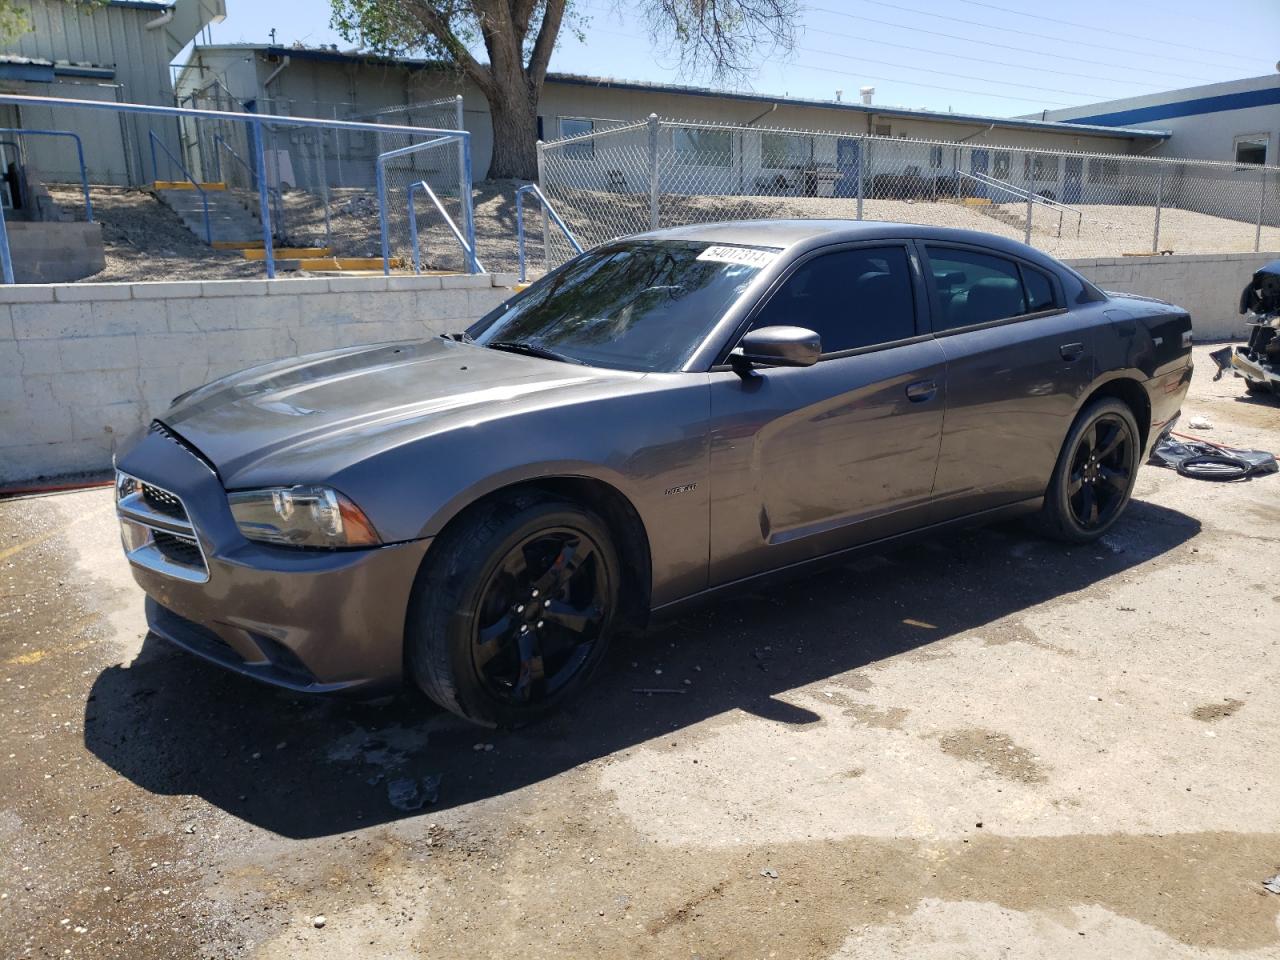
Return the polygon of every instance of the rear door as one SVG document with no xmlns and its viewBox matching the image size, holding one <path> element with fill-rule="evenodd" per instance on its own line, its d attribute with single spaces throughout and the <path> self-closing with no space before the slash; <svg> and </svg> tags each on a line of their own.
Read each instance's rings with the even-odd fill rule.
<svg viewBox="0 0 1280 960">
<path fill-rule="evenodd" d="M 939 519 L 976 512 L 1042 495 L 1080 397 L 1093 380 L 1095 366 L 1093 336 L 1067 309 L 1059 279 L 1035 265 L 981 247 L 946 243 L 922 243 L 934 334 L 945 356 L 947 388 L 945 420 L 934 495 Z"/>
<path fill-rule="evenodd" d="M 767 296 L 746 328 L 791 324 L 816 330 L 822 338 L 824 357 L 811 367 L 759 369 L 748 379 L 722 368 L 711 372 L 711 582 L 718 585 L 911 527 L 929 502 L 941 436 L 944 391 L 942 350 L 925 331 L 923 279 L 910 244 L 879 242 L 819 251 L 800 262 Z"/>
</svg>

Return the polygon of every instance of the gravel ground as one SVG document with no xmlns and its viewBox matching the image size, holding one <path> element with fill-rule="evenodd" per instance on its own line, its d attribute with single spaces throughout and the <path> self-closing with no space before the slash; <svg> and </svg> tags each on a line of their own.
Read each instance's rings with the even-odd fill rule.
<svg viewBox="0 0 1280 960">
<path fill-rule="evenodd" d="M 203 279 L 262 276 L 262 265 L 244 261 L 240 254 L 213 251 L 189 232 L 169 209 L 144 190 L 93 188 L 94 215 L 103 222 L 107 269 L 87 280 Z M 341 256 L 381 257 L 380 228 L 374 192 L 344 187 L 330 192 L 327 229 L 323 202 L 313 194 L 293 190 L 282 195 L 285 236 L 280 245 L 332 247 Z M 1033 245 L 1062 259 L 1151 252 L 1155 210 L 1151 207 L 1084 206 L 1079 224 L 1042 208 L 1034 209 Z M 662 222 L 668 224 L 761 217 L 857 217 L 853 200 L 791 197 L 685 197 L 669 195 L 662 198 Z M 985 209 L 942 202 L 866 200 L 863 207 L 866 219 L 923 223 L 983 231 L 1022 241 L 1025 206 L 1001 203 Z M 570 190 L 555 200 L 558 209 L 587 246 L 647 228 L 648 196 Z M 515 181 L 488 181 L 476 186 L 474 204 L 478 256 L 490 272 L 517 271 Z M 1254 225 L 1177 209 L 1164 209 L 1161 218 L 1160 249 L 1180 254 L 1253 251 Z M 440 218 L 423 200 L 419 207 L 424 268 L 459 272 L 466 268 L 458 244 Z M 389 222 L 391 253 L 408 265 L 413 259 L 407 215 L 396 209 Z M 530 276 L 540 275 L 543 266 L 541 216 L 531 208 L 526 222 Z M 51 186 L 51 193 L 70 213 L 80 202 L 79 186 Z M 556 264 L 573 252 L 553 228 L 551 263 Z M 1280 248 L 1280 228 L 1265 227 L 1261 239 L 1263 250 Z M 456 202 L 444 201 L 454 221 L 460 220 Z M 243 195 L 245 204 L 256 203 L 256 195 Z"/>
<path fill-rule="evenodd" d="M 1280 871 L 1280 765 L 1274 761 L 1280 718 L 1280 477 L 1217 485 L 1146 467 L 1128 516 L 1096 546 L 1066 549 L 1007 526 L 949 536 L 854 562 L 793 584 L 731 597 L 615 650 L 590 695 L 555 720 L 522 733 L 498 734 L 469 727 L 407 695 L 379 705 L 297 698 L 224 673 L 145 635 L 137 591 L 120 556 L 109 489 L 0 502 L 0 912 L 0 956 L 121 958 L 660 957 L 741 958 L 1255 960 L 1280 957 L 1280 899 L 1260 884 Z M 1203 346 L 1185 414 L 1208 416 L 1221 442 L 1273 447 L 1280 432 L 1280 402 L 1247 397 L 1239 380 L 1212 381 Z M 406 779 L 438 797 L 420 811 L 400 810 L 389 800 Z M 637 696 L 636 687 L 673 688 L 681 694 Z"/>
</svg>

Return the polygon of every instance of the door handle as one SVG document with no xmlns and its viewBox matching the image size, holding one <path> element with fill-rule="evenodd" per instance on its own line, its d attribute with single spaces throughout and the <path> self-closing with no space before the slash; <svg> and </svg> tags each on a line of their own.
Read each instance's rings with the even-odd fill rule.
<svg viewBox="0 0 1280 960">
<path fill-rule="evenodd" d="M 936 394 L 937 388 L 935 381 L 931 380 L 923 380 L 912 383 L 907 386 L 905 391 L 908 398 L 911 402 L 916 403 L 924 402 L 929 400 Z"/>
<path fill-rule="evenodd" d="M 1078 342 L 1061 345 L 1059 349 L 1060 355 L 1065 361 L 1074 361 L 1079 359 L 1083 356 L 1085 351 L 1083 343 Z"/>
</svg>

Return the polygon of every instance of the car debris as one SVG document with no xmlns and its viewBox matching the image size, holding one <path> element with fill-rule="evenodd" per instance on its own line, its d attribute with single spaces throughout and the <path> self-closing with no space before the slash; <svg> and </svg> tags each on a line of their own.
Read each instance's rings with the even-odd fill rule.
<svg viewBox="0 0 1280 960">
<path fill-rule="evenodd" d="M 1237 449 L 1180 434 L 1168 433 L 1157 442 L 1150 455 L 1148 463 L 1176 470 L 1180 475 L 1199 479 L 1221 481 L 1240 480 L 1277 472 L 1280 468 L 1275 455 L 1266 451 Z"/>
<path fill-rule="evenodd" d="M 1263 881 L 1262 884 L 1265 889 L 1274 894 L 1280 894 L 1280 873 Z"/>
<path fill-rule="evenodd" d="M 442 779 L 441 775 L 427 775 L 420 778 L 401 778 L 387 782 L 388 800 L 393 807 L 404 812 L 413 812 L 419 810 L 424 806 L 434 804 L 438 801 L 439 787 Z"/>
<path fill-rule="evenodd" d="M 1250 335 L 1246 345 L 1214 352 L 1211 357 L 1222 367 L 1219 355 L 1226 354 L 1232 368 L 1245 379 L 1246 389 L 1251 393 L 1271 393 L 1280 395 L 1280 260 L 1273 260 L 1255 272 L 1250 283 L 1241 294 L 1239 313 L 1249 317 Z"/>
</svg>

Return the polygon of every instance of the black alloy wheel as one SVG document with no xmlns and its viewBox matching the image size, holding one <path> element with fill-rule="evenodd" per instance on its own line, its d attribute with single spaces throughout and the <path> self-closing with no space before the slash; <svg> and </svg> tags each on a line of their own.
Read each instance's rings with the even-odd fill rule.
<svg viewBox="0 0 1280 960">
<path fill-rule="evenodd" d="M 586 685 L 606 653 L 622 587 L 619 562 L 608 526 L 590 508 L 542 491 L 523 490 L 482 502 L 452 522 L 432 545 L 416 579 L 406 627 L 406 666 L 415 683 L 437 704 L 465 718 L 489 726 L 520 727 L 552 712 Z"/>
<path fill-rule="evenodd" d="M 1086 543 L 1098 539 L 1119 519 L 1131 498 L 1141 455 L 1141 436 L 1131 408 L 1119 399 L 1101 398 L 1090 403 L 1076 418 L 1066 436 L 1047 488 L 1043 504 L 1034 524 L 1041 532 L 1056 539 L 1076 543 Z"/>
<path fill-rule="evenodd" d="M 1133 481 L 1133 447 L 1135 440 L 1126 421 L 1116 414 L 1103 414 L 1092 421 L 1088 429 L 1081 433 L 1074 452 L 1069 476 L 1068 499 L 1073 516 L 1081 528 L 1088 531 L 1109 526 L 1127 500 Z"/>
<path fill-rule="evenodd" d="M 609 595 L 608 573 L 599 557 L 599 547 L 584 533 L 563 527 L 536 532 L 511 549 L 492 572 L 482 593 L 478 614 L 474 620 L 473 657 L 476 670 L 491 697 L 519 705 L 535 703 L 563 689 L 583 667 L 601 633 L 606 613 L 601 601 Z"/>
</svg>

